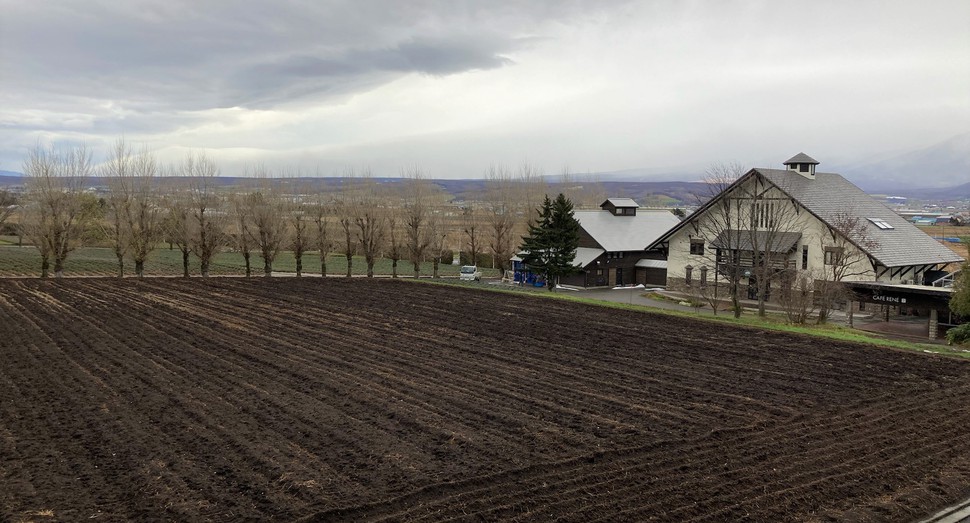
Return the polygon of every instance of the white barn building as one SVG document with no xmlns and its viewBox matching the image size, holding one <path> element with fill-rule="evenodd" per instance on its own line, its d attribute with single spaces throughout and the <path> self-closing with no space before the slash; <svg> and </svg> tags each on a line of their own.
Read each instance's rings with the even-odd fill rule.
<svg viewBox="0 0 970 523">
<path fill-rule="evenodd" d="M 871 197 L 839 174 L 816 172 L 817 161 L 802 153 L 785 162 L 786 169 L 755 168 L 749 171 L 647 247 L 665 252 L 667 260 L 667 286 L 674 288 L 695 281 L 714 280 L 724 260 L 737 260 L 741 266 L 756 264 L 759 257 L 754 251 L 771 253 L 766 257 L 780 269 L 795 269 L 815 279 L 880 282 L 886 284 L 930 284 L 947 265 L 964 261 L 962 257 L 933 239 L 885 205 Z M 832 278 L 833 266 L 842 262 L 844 266 L 838 278 Z"/>
</svg>

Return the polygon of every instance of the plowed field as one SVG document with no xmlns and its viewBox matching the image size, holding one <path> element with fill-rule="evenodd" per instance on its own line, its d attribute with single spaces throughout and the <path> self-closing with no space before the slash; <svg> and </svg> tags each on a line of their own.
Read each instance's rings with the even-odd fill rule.
<svg viewBox="0 0 970 523">
<path fill-rule="evenodd" d="M 970 493 L 970 365 L 960 361 L 558 301 L 388 280 L 280 279 L 0 280 L 0 520 L 234 520 L 247 519 L 373 520 L 774 521 L 904 521 L 921 517 Z"/>
</svg>

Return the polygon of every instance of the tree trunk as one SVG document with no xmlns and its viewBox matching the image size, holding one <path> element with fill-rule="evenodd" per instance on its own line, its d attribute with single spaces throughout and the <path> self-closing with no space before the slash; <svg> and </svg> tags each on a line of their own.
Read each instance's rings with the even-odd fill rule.
<svg viewBox="0 0 970 523">
<path fill-rule="evenodd" d="M 201 262 L 201 267 L 200 268 L 202 277 L 207 278 L 209 277 L 209 260 L 207 259 L 202 259 Z"/>
<path fill-rule="evenodd" d="M 432 278 L 436 278 L 435 279 L 439 278 L 439 267 L 440 259 L 439 257 L 435 257 L 434 259 L 433 257 L 433 271 Z"/>
<path fill-rule="evenodd" d="M 346 277 L 350 278 L 351 276 L 352 278 L 352 269 L 353 259 L 352 254 L 348 253 L 347 255 L 346 253 L 347 266 Z"/>
<path fill-rule="evenodd" d="M 137 277 L 142 278 L 144 277 L 144 260 L 140 259 L 135 259 L 135 272 Z"/>
<path fill-rule="evenodd" d="M 321 277 L 325 278 L 327 275 L 327 264 L 325 260 L 325 257 L 321 257 Z"/>
<path fill-rule="evenodd" d="M 272 261 L 268 258 L 264 257 L 264 276 L 267 277 L 272 277 Z"/>
<path fill-rule="evenodd" d="M 302 274 L 302 254 L 295 254 L 296 270 L 296 276 L 301 278 Z"/>
<path fill-rule="evenodd" d="M 413 262 L 414 276 L 416 279 L 419 278 L 420 272 L 420 262 Z"/>
<path fill-rule="evenodd" d="M 183 256 L 183 277 L 188 279 L 189 275 L 189 252 L 186 250 L 182 252 Z"/>
<path fill-rule="evenodd" d="M 49 278 L 50 261 L 48 256 L 43 256 L 41 263 L 41 278 Z"/>
<path fill-rule="evenodd" d="M 392 259 L 392 278 L 396 278 L 398 277 L 397 270 L 398 260 L 396 259 Z"/>
<path fill-rule="evenodd" d="M 247 251 L 243 253 L 245 265 L 245 275 L 247 278 L 251 277 L 251 253 Z"/>
<path fill-rule="evenodd" d="M 739 286 L 737 281 L 733 281 L 731 287 L 731 295 L 733 312 L 736 319 L 740 318 L 742 310 L 739 298 L 738 297 L 738 290 Z"/>
<path fill-rule="evenodd" d="M 60 256 L 55 256 L 54 265 L 54 278 L 63 278 L 63 272 L 64 258 Z"/>
<path fill-rule="evenodd" d="M 124 275 L 124 259 L 123 254 L 117 253 L 116 254 L 116 255 L 118 259 L 118 277 L 123 279 Z"/>
</svg>

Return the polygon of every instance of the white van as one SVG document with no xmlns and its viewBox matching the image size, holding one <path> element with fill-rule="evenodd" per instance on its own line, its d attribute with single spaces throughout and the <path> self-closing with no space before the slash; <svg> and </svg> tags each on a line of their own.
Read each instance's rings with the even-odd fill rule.
<svg viewBox="0 0 970 523">
<path fill-rule="evenodd" d="M 472 265 L 467 265 L 460 268 L 459 277 L 460 280 L 475 281 L 480 281 L 481 277 L 481 273 L 476 266 Z"/>
</svg>

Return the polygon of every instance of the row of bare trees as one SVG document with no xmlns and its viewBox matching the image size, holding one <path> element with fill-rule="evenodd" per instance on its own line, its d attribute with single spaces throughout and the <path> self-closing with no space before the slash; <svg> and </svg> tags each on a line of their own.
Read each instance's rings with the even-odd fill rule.
<svg viewBox="0 0 970 523">
<path fill-rule="evenodd" d="M 344 171 L 339 186 L 320 189 L 322 184 L 295 177 L 275 177 L 261 164 L 248 169 L 245 186 L 226 187 L 219 182 L 220 167 L 202 151 L 189 154 L 175 166 L 162 166 L 150 149 L 135 149 L 123 139 L 116 142 L 103 162 L 96 166 L 87 147 L 64 149 L 38 147 L 29 152 L 23 166 L 26 189 L 16 219 L 21 231 L 40 251 L 43 277 L 47 277 L 52 263 L 55 276 L 62 276 L 67 255 L 83 243 L 109 244 L 117 260 L 117 276 L 124 276 L 126 259 L 134 262 L 136 276 L 144 276 L 147 258 L 162 242 L 181 251 L 183 276 L 189 276 L 192 257 L 198 261 L 202 276 L 209 275 L 215 255 L 227 249 L 241 253 L 247 277 L 252 274 L 253 255 L 263 260 L 263 275 L 270 276 L 280 252 L 292 252 L 298 277 L 304 273 L 304 256 L 315 251 L 319 256 L 321 274 L 327 275 L 327 257 L 335 252 L 346 257 L 348 277 L 353 273 L 354 256 L 363 256 L 367 276 L 373 276 L 378 259 L 390 258 L 392 275 L 398 277 L 400 262 L 408 263 L 418 277 L 424 261 L 432 260 L 432 276 L 437 277 L 442 256 L 454 249 L 466 253 L 470 264 L 489 254 L 494 268 L 505 269 L 523 231 L 546 191 L 544 179 L 536 168 L 526 163 L 515 169 L 499 165 L 487 169 L 484 193 L 457 205 L 416 167 L 404 168 L 399 181 L 375 180 L 368 169 Z M 95 175 L 107 189 L 100 196 L 88 186 Z"/>
</svg>

